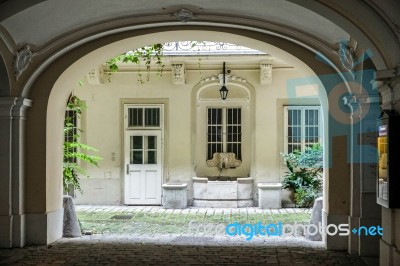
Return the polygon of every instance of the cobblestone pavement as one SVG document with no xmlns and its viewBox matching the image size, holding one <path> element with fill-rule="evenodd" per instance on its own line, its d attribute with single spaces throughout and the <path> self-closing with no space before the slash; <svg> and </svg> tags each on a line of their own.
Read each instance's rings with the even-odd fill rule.
<svg viewBox="0 0 400 266">
<path fill-rule="evenodd" d="M 360 257 L 350 255 L 346 252 L 326 251 L 322 242 L 318 241 L 310 241 L 302 236 L 279 237 L 275 236 L 255 236 L 251 241 L 247 241 L 244 236 L 235 236 L 217 235 L 213 236 L 183 233 L 175 234 L 159 234 L 155 233 L 149 234 L 136 233 L 124 234 L 98 234 L 68 239 L 61 239 L 47 246 L 36 246 L 12 249 L 0 249 L 0 265 L 56 265 L 60 264 L 69 265 L 366 265 Z M 75 206 L 78 212 L 156 212 L 163 210 L 159 207 L 107 206 Z M 256 208 L 226 209 L 201 209 L 189 208 L 180 212 L 200 211 L 206 213 L 208 211 L 214 215 L 224 211 L 249 213 L 263 211 Z M 307 209 L 281 209 L 268 211 L 282 213 L 298 212 L 303 213 L 310 211 Z"/>
<path fill-rule="evenodd" d="M 326 251 L 320 242 L 316 243 L 299 238 L 289 237 L 285 238 L 275 237 L 269 237 L 263 240 L 249 241 L 242 239 L 236 239 L 236 241 L 228 241 L 223 238 L 214 237 L 168 236 L 163 235 L 150 237 L 136 236 L 88 236 L 72 239 L 62 239 L 48 246 L 29 247 L 20 249 L 0 249 L 0 264 L 7 265 L 55 265 L 59 264 L 74 265 L 308 265 L 365 265 L 360 257 L 349 255 L 345 252 Z"/>
</svg>

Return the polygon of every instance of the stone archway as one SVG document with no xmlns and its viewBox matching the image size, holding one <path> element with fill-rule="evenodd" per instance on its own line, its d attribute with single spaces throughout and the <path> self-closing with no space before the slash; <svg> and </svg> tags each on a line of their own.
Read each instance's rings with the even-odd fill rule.
<svg viewBox="0 0 400 266">
<path fill-rule="evenodd" d="M 27 157 L 36 159 L 27 161 L 26 186 L 33 189 L 26 190 L 26 210 L 28 223 L 27 232 L 27 243 L 46 243 L 51 242 L 60 237 L 60 227 L 62 215 L 61 210 L 61 179 L 56 177 L 61 171 L 61 146 L 62 118 L 64 109 L 63 104 L 72 87 L 81 74 L 89 71 L 91 67 L 102 62 L 113 54 L 102 54 L 106 48 L 116 47 L 116 53 L 126 50 L 129 44 L 121 45 L 122 41 L 113 43 L 113 41 L 123 38 L 126 33 L 121 36 L 116 35 L 84 45 L 59 58 L 47 67 L 47 71 L 41 73 L 27 94 L 35 104 L 30 110 L 30 118 L 27 122 L 27 134 L 37 136 L 33 139 L 27 139 Z M 334 184 L 330 183 L 328 176 L 335 176 L 334 181 L 338 182 L 337 176 L 341 176 L 340 185 L 350 186 L 349 171 L 343 173 L 343 169 L 350 169 L 345 157 L 338 156 L 327 172 L 327 200 L 331 195 L 337 200 L 341 197 L 341 203 L 327 201 L 325 205 L 327 216 L 327 223 L 344 223 L 348 220 L 349 198 L 349 193 L 338 192 Z M 315 54 L 309 50 L 280 38 L 252 32 L 235 30 L 224 28 L 213 29 L 212 32 L 225 32 L 246 36 L 273 44 L 295 55 L 302 61 L 307 63 L 317 75 L 332 75 L 326 82 L 331 82 L 336 79 L 336 83 L 342 83 L 341 77 L 328 65 L 316 58 Z M 149 42 L 149 38 L 145 33 L 150 34 L 158 40 L 170 40 L 164 35 L 169 33 L 164 29 L 152 29 L 140 32 L 132 32 L 128 35 L 137 35 L 134 45 L 140 46 Z M 346 140 L 333 138 L 328 135 L 326 147 L 336 147 L 341 144 L 340 151 L 346 150 Z M 347 248 L 343 239 L 341 245 L 333 245 L 329 248 L 340 249 Z M 330 127 L 338 125 L 326 114 Z M 81 64 L 83 60 L 91 60 L 94 65 Z M 345 84 L 341 89 L 342 94 L 349 92 Z M 28 233 L 43 230 L 42 235 Z M 344 125 L 344 130 L 338 134 L 344 134 L 349 125 Z M 61 75 L 66 69 L 71 75 Z M 325 103 L 325 106 L 337 104 L 337 102 Z M 43 188 L 47 193 L 36 194 Z M 331 241 L 328 239 L 328 249 Z M 200 26 L 197 30 L 204 30 Z M 167 28 L 171 30 L 176 28 Z M 176 40 L 176 36 L 172 37 Z"/>
<path fill-rule="evenodd" d="M 26 139 L 26 171 L 25 186 L 27 187 L 25 195 L 27 224 L 26 233 L 28 243 L 49 243 L 60 237 L 59 233 L 61 200 L 59 196 L 62 192 L 60 180 L 56 177 L 60 171 L 61 158 L 53 155 L 58 154 L 57 147 L 57 137 L 62 130 L 61 122 L 55 122 L 62 116 L 61 109 L 52 109 L 51 106 L 64 101 L 69 89 L 61 90 L 54 96 L 55 100 L 49 100 L 55 92 L 52 91 L 57 80 L 65 70 L 90 52 L 114 42 L 133 36 L 139 36 L 172 30 L 208 30 L 216 32 L 224 32 L 244 36 L 275 45 L 291 53 L 310 66 L 318 76 L 327 75 L 328 79 L 321 81 L 324 87 L 329 87 L 329 83 L 334 84 L 344 83 L 344 86 L 339 89 L 339 95 L 345 94 L 352 95 L 346 80 L 340 72 L 346 72 L 340 64 L 340 60 L 328 45 L 313 39 L 307 44 L 297 40 L 257 29 L 253 28 L 243 29 L 228 27 L 216 24 L 212 27 L 206 26 L 188 26 L 158 27 L 147 24 L 147 29 L 136 30 L 128 29 L 119 33 L 105 34 L 101 37 L 93 35 L 94 40 L 82 44 L 72 43 L 65 43 L 63 47 L 55 51 L 50 61 L 44 59 L 37 72 L 28 78 L 30 78 L 21 94 L 33 100 L 34 105 L 29 111 L 29 118 L 26 123 L 27 129 L 27 134 L 34 137 Z M 346 160 L 347 146 L 347 136 L 351 130 L 350 123 L 343 125 L 343 130 L 338 130 L 335 139 L 331 135 L 326 138 L 333 141 L 327 143 L 326 147 L 335 147 L 335 151 L 329 148 L 330 154 L 334 154 L 331 167 L 327 174 L 327 182 L 326 186 L 327 196 L 336 200 L 326 202 L 325 207 L 327 214 L 327 223 L 346 223 L 350 212 L 350 189 L 344 193 L 340 188 L 351 185 L 350 163 Z M 347 238 L 339 242 L 332 241 L 329 237 L 327 243 L 328 248 L 341 249 L 347 248 Z M 326 116 L 330 128 L 338 125 L 326 112 Z M 334 106 L 339 100 L 339 96 L 326 104 L 326 106 Z M 324 51 L 319 54 L 326 58 L 325 63 L 317 57 L 315 51 Z M 91 70 L 76 67 L 77 75 Z M 342 177 L 339 181 L 333 182 L 333 176 Z M 101 59 L 93 57 L 93 65 Z M 65 81 L 64 86 L 71 85 L 70 81 Z M 362 65 L 358 66 L 362 69 Z"/>
</svg>

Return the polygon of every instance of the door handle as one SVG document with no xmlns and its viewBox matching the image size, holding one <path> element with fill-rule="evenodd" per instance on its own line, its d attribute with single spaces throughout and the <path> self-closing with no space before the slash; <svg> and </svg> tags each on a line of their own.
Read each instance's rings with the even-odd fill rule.
<svg viewBox="0 0 400 266">
<path fill-rule="evenodd" d="M 126 167 L 126 173 L 128 176 L 129 172 L 129 164 L 127 164 Z"/>
</svg>

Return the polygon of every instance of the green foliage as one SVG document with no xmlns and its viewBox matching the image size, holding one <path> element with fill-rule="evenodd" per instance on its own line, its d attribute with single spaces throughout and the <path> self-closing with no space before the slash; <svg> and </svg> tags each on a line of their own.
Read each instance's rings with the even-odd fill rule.
<svg viewBox="0 0 400 266">
<path fill-rule="evenodd" d="M 292 153 L 286 154 L 281 154 L 289 171 L 286 172 L 282 183 L 282 187 L 291 190 L 294 194 L 295 204 L 300 207 L 310 207 L 316 198 L 322 195 L 322 177 L 321 177 L 323 169 L 323 152 L 321 144 L 316 144 L 311 147 L 307 147 L 304 152 L 296 150 Z"/>
<path fill-rule="evenodd" d="M 317 190 L 312 187 L 308 187 L 304 186 L 305 187 L 300 187 L 300 188 L 296 190 L 295 197 L 295 201 L 297 206 L 302 207 L 311 207 L 313 204 L 315 199 L 321 196 L 322 194 L 323 193 L 319 190 Z"/>
<path fill-rule="evenodd" d="M 83 151 L 97 151 L 96 149 L 79 141 L 80 134 L 82 130 L 76 127 L 73 122 L 71 117 L 66 117 L 64 124 L 64 133 L 65 139 L 63 146 L 64 163 L 63 164 L 63 186 L 65 191 L 72 189 L 78 190 L 82 193 L 79 176 L 89 177 L 89 176 L 86 170 L 80 166 L 79 162 L 87 162 L 98 167 L 98 163 L 103 159 L 101 157 L 87 154 Z M 67 103 L 67 108 L 75 112 L 78 119 L 82 113 L 82 110 L 86 108 L 85 104 L 77 96 L 71 96 Z"/>
<path fill-rule="evenodd" d="M 141 48 L 122 54 L 110 59 L 105 63 L 109 71 L 114 72 L 118 71 L 118 67 L 117 62 L 130 63 L 134 63 L 139 65 L 144 62 L 146 69 L 146 81 L 150 81 L 150 75 L 151 65 L 154 61 L 158 69 L 157 74 L 161 76 L 165 65 L 164 65 L 162 61 L 163 53 L 163 44 L 159 43 L 158 44 L 154 44 L 150 46 L 141 47 Z M 138 81 L 143 84 L 144 82 L 140 69 L 138 75 Z"/>
</svg>

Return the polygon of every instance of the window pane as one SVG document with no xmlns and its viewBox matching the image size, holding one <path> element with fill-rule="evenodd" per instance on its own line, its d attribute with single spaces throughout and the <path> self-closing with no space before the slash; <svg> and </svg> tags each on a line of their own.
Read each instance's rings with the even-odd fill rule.
<svg viewBox="0 0 400 266">
<path fill-rule="evenodd" d="M 132 151 L 131 154 L 131 158 L 130 163 L 133 164 L 143 164 L 143 155 L 142 151 Z"/>
<path fill-rule="evenodd" d="M 318 110 L 305 110 L 305 124 L 308 125 L 318 125 Z"/>
<path fill-rule="evenodd" d="M 207 155 L 208 159 L 212 159 L 213 153 L 226 152 L 234 152 L 240 158 L 241 146 L 241 108 L 207 108 L 207 122 L 208 126 L 207 131 L 207 139 L 208 143 L 207 148 Z M 226 124 L 223 124 L 224 120 Z M 223 131 L 226 135 L 224 136 Z"/>
<path fill-rule="evenodd" d="M 160 108 L 145 108 L 145 126 L 150 127 L 159 127 L 160 125 Z"/>
<path fill-rule="evenodd" d="M 227 118 L 227 122 L 226 129 L 227 133 L 226 137 L 227 143 L 227 148 L 226 152 L 230 152 L 235 153 L 236 157 L 240 159 L 241 159 L 241 108 L 227 108 L 226 112 Z"/>
<path fill-rule="evenodd" d="M 208 152 L 207 159 L 209 160 L 213 158 L 213 153 L 212 144 L 208 144 L 207 151 Z"/>
<path fill-rule="evenodd" d="M 300 125 L 301 121 L 301 110 L 289 110 L 288 117 L 289 121 L 289 125 L 296 126 Z"/>
<path fill-rule="evenodd" d="M 146 163 L 151 164 L 157 164 L 157 152 L 155 151 L 148 151 L 148 162 Z"/>
<path fill-rule="evenodd" d="M 143 137 L 141 136 L 131 136 L 131 149 L 143 149 Z"/>
<path fill-rule="evenodd" d="M 222 109 L 220 108 L 208 108 L 208 125 L 218 125 L 222 124 Z"/>
<path fill-rule="evenodd" d="M 67 142 L 75 142 L 77 139 L 77 115 L 76 111 L 70 110 L 66 110 L 65 115 L 65 124 L 69 129 L 70 130 L 64 132 L 64 141 Z M 75 157 L 71 157 L 69 158 L 64 158 L 64 162 L 73 163 L 77 163 L 77 158 Z M 77 152 L 77 148 L 76 147 L 72 147 L 68 149 L 68 152 L 71 153 Z"/>
<path fill-rule="evenodd" d="M 207 148 L 207 159 L 211 159 L 213 158 L 213 154 L 217 152 L 222 152 L 223 144 L 222 145 L 223 137 L 223 131 L 222 120 L 223 122 L 222 113 L 223 115 L 222 110 L 221 108 L 208 108 L 207 111 L 207 122 L 208 126 L 207 131 L 207 139 L 208 143 Z"/>
<path fill-rule="evenodd" d="M 230 125 L 237 125 L 241 123 L 241 109 L 239 108 L 228 108 L 227 111 L 227 124 Z"/>
<path fill-rule="evenodd" d="M 288 120 L 287 128 L 288 132 L 287 139 L 287 148 L 289 153 L 295 150 L 301 150 L 305 146 L 311 145 L 320 141 L 319 130 L 319 110 L 314 107 L 296 107 L 293 109 L 289 109 L 287 114 Z"/>
<path fill-rule="evenodd" d="M 128 125 L 129 127 L 138 126 L 143 126 L 143 109 L 141 108 L 129 108 L 128 111 Z"/>
<path fill-rule="evenodd" d="M 157 137 L 155 136 L 150 136 L 146 137 L 148 138 L 148 149 L 157 149 Z"/>
</svg>

